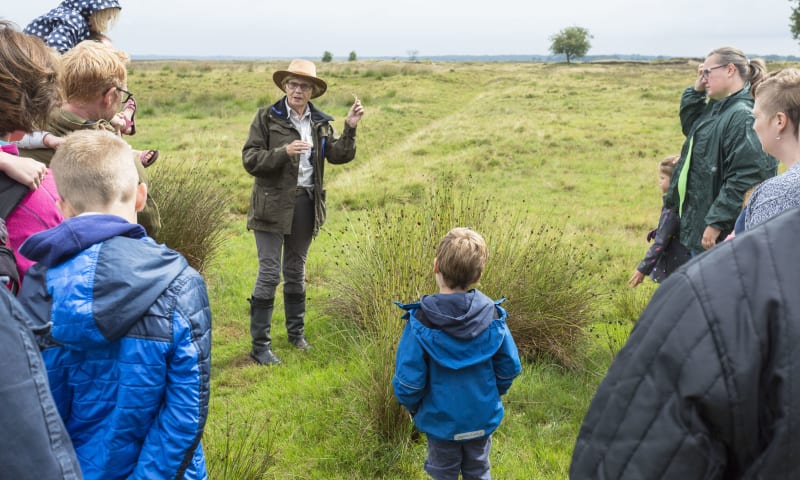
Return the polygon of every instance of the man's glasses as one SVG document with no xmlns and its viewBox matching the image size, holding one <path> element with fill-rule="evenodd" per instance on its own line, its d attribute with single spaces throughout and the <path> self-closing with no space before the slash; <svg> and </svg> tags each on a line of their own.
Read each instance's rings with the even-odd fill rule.
<svg viewBox="0 0 800 480">
<path fill-rule="evenodd" d="M 706 68 L 702 70 L 702 74 L 703 78 L 708 78 L 712 70 L 725 67 L 728 65 L 726 64 L 722 65 L 720 65 L 708 68 Z"/>
<path fill-rule="evenodd" d="M 126 95 L 122 101 L 120 102 L 123 103 L 127 103 L 134 95 L 133 93 L 122 88 L 117 86 L 116 89 Z"/>
<path fill-rule="evenodd" d="M 313 87 L 313 85 L 307 83 L 303 83 L 292 81 L 288 81 L 286 85 L 287 90 L 299 90 L 305 93 L 310 92 Z"/>
</svg>

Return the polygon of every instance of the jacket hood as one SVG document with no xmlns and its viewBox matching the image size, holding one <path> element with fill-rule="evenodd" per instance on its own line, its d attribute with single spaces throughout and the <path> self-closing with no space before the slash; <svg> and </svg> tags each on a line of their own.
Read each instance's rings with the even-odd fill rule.
<svg viewBox="0 0 800 480">
<path fill-rule="evenodd" d="M 463 293 L 427 295 L 422 297 L 420 304 L 424 317 L 429 322 L 431 327 L 445 331 L 448 335 L 461 339 L 473 339 L 485 330 L 496 316 L 495 313 L 494 302 L 482 293 L 473 289 Z M 419 318 L 424 323 L 425 319 Z"/>
<path fill-rule="evenodd" d="M 84 350 L 106 345 L 124 336 L 133 325 L 140 320 L 173 281 L 189 265 L 180 254 L 154 242 L 140 226 L 113 215 L 87 215 L 68 219 L 58 226 L 30 237 L 19 249 L 23 254 L 39 262 L 32 270 L 45 270 L 47 291 L 41 293 L 52 298 L 51 316 L 60 320 L 53 325 L 52 335 L 55 340 L 73 349 Z"/>
<path fill-rule="evenodd" d="M 57 226 L 33 235 L 21 245 L 19 249 L 20 253 L 30 259 L 50 267 L 60 264 L 94 244 L 118 236 L 124 236 L 132 238 L 143 238 L 146 234 L 144 228 L 137 224 L 133 224 L 118 216 L 100 214 L 96 215 L 90 214 L 67 219 Z"/>
<path fill-rule="evenodd" d="M 440 365 L 455 370 L 466 368 L 488 360 L 501 348 L 505 336 L 510 334 L 505 322 L 506 312 L 478 290 L 472 290 L 464 294 L 433 295 L 423 297 L 420 303 L 400 306 L 408 311 L 407 315 L 412 331 L 426 353 Z"/>
<path fill-rule="evenodd" d="M 110 8 L 121 8 L 119 1 L 115 0 L 66 0 L 61 3 L 61 7 L 75 11 L 80 13 L 83 17 L 87 18 L 91 15 L 98 11 Z"/>
</svg>

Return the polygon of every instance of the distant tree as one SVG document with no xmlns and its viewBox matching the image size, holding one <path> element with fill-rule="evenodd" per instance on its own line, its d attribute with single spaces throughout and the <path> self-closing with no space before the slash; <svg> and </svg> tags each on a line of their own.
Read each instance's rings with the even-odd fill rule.
<svg viewBox="0 0 800 480">
<path fill-rule="evenodd" d="M 567 63 L 570 63 L 570 59 L 574 57 L 584 57 L 591 47 L 589 39 L 593 38 L 586 28 L 574 26 L 562 29 L 559 33 L 549 37 L 552 42 L 550 50 L 554 55 L 562 54 L 566 55 Z"/>
<path fill-rule="evenodd" d="M 407 52 L 409 59 L 410 62 L 416 62 L 417 60 L 417 56 L 419 52 L 418 50 L 408 50 Z"/>
<path fill-rule="evenodd" d="M 800 40 L 800 0 L 789 0 L 792 5 L 791 11 L 790 22 L 791 20 L 790 27 L 793 39 Z"/>
<path fill-rule="evenodd" d="M 348 58 L 348 61 L 356 61 L 357 59 L 357 55 L 355 51 L 351 51 Z"/>
<path fill-rule="evenodd" d="M 323 54 L 321 61 L 326 63 L 331 62 L 333 59 L 333 54 L 329 51 L 325 51 Z"/>
</svg>

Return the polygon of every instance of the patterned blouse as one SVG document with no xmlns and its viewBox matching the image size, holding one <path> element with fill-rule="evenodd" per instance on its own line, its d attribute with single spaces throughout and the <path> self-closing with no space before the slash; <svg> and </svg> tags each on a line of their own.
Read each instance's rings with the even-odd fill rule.
<svg viewBox="0 0 800 480">
<path fill-rule="evenodd" d="M 757 187 L 750 198 L 745 219 L 745 231 L 749 230 L 788 209 L 800 206 L 800 162 L 794 165 L 782 174 L 767 180 Z"/>
</svg>

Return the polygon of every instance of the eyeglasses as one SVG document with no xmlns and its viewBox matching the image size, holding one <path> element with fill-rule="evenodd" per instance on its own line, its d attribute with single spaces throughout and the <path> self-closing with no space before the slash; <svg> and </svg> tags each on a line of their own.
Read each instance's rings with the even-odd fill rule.
<svg viewBox="0 0 800 480">
<path fill-rule="evenodd" d="M 307 83 L 301 83 L 293 81 L 288 81 L 286 85 L 287 90 L 299 90 L 305 93 L 310 92 L 314 85 Z"/>
<path fill-rule="evenodd" d="M 728 64 L 723 64 L 725 65 L 720 65 L 708 68 L 706 68 L 702 70 L 702 74 L 703 78 L 708 78 L 712 70 L 714 70 L 720 68 L 726 67 Z"/>
<path fill-rule="evenodd" d="M 133 93 L 122 88 L 117 86 L 116 89 L 117 90 L 125 94 L 126 95 L 124 98 L 121 102 L 122 103 L 127 103 L 134 95 Z"/>
</svg>

